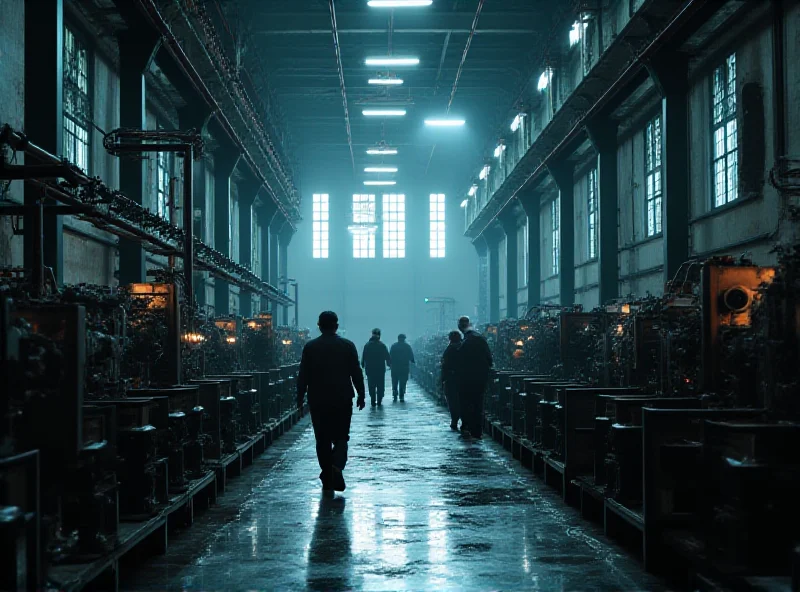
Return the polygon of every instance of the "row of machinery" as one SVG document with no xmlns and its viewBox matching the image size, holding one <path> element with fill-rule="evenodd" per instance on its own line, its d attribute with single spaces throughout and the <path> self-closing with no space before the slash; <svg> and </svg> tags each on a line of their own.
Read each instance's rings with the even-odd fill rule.
<svg viewBox="0 0 800 592">
<path fill-rule="evenodd" d="M 253 318 L 203 318 L 187 303 L 176 274 L 162 273 L 154 282 L 125 286 L 119 289 L 85 285 L 67 287 L 42 298 L 31 298 L 19 284 L 0 283 L 0 410 L 0 505 L 3 572 L 0 576 L 0 589 L 41 589 L 48 564 L 92 561 L 116 547 L 120 520 L 147 520 L 239 446 L 294 409 L 297 350 L 301 349 L 308 332 L 273 326 L 271 314 L 261 314 Z"/>
<path fill-rule="evenodd" d="M 672 557 L 704 558 L 722 574 L 790 576 L 800 538 L 794 526 L 800 518 L 795 500 L 800 492 L 800 457 L 797 445 L 800 434 L 800 388 L 798 377 L 800 326 L 800 251 L 782 250 L 778 267 L 760 267 L 742 259 L 722 258 L 686 263 L 661 297 L 623 299 L 588 313 L 576 307 L 537 307 L 524 317 L 481 328 L 494 352 L 495 368 L 486 393 L 486 423 L 512 438 L 519 451 L 571 502 L 587 508 L 587 493 L 640 529 L 644 561 L 650 570 L 668 572 Z M 448 342 L 445 335 L 423 337 L 417 344 L 417 379 L 432 393 L 439 393 L 439 360 Z"/>
</svg>

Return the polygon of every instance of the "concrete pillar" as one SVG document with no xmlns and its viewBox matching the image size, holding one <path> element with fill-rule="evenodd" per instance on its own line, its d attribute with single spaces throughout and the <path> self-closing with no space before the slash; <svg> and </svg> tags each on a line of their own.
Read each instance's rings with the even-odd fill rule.
<svg viewBox="0 0 800 592">
<path fill-rule="evenodd" d="M 499 256 L 506 256 L 506 284 L 507 318 L 516 318 L 519 316 L 518 305 L 518 293 L 519 287 L 518 268 L 517 264 L 518 260 L 518 240 L 517 236 L 519 227 L 517 217 L 513 212 L 509 211 L 508 213 L 501 214 L 500 219 L 501 226 L 506 238 L 506 254 L 499 253 Z"/>
<path fill-rule="evenodd" d="M 280 289 L 279 282 L 280 275 L 279 262 L 279 235 L 286 221 L 281 213 L 276 213 L 273 218 L 269 228 L 269 283 L 274 287 Z M 273 314 L 273 320 L 276 326 L 279 324 L 278 306 L 273 301 L 270 305 L 270 309 Z"/>
<path fill-rule="evenodd" d="M 487 243 L 489 260 L 488 265 L 488 272 L 489 284 L 488 288 L 489 296 L 489 323 L 498 323 L 500 319 L 500 304 L 499 291 L 500 287 L 499 276 L 499 264 L 500 258 L 499 245 L 502 235 L 502 229 L 497 227 L 484 231 Z"/>
<path fill-rule="evenodd" d="M 142 130 L 146 128 L 146 98 L 144 74 L 149 68 L 160 46 L 160 38 L 151 33 L 149 29 L 131 28 L 119 33 L 118 38 L 120 57 L 120 127 Z M 144 249 L 136 242 L 120 238 L 119 247 L 119 284 L 126 284 L 146 281 L 146 266 Z M 141 205 L 145 205 L 145 196 L 149 188 L 146 175 L 146 161 L 132 158 L 121 158 L 120 163 L 120 189 L 122 193 Z"/>
<path fill-rule="evenodd" d="M 252 252 L 252 206 L 256 199 L 261 188 L 261 184 L 254 180 L 249 179 L 239 183 L 239 250 L 240 258 L 239 263 L 258 275 L 260 270 L 253 269 Z M 252 302 L 253 293 L 248 290 L 242 289 L 240 293 L 240 306 L 239 313 L 244 317 L 249 317 L 253 315 Z"/>
<path fill-rule="evenodd" d="M 206 243 L 205 230 L 205 220 L 209 214 L 206 210 L 206 198 L 207 190 L 204 158 L 194 161 L 192 180 L 194 235 Z M 184 132 L 192 129 L 202 133 L 206 130 L 212 114 L 205 102 L 196 101 L 189 104 L 178 111 L 178 128 Z M 195 300 L 199 308 L 203 309 L 206 305 L 206 287 L 205 280 L 206 272 L 195 271 L 193 284 L 195 295 Z"/>
<path fill-rule="evenodd" d="M 599 301 L 601 305 L 619 297 L 618 213 L 618 150 L 617 139 L 618 123 L 607 116 L 587 126 L 588 135 L 597 152 L 598 180 L 599 233 L 598 248 L 599 282 Z"/>
<path fill-rule="evenodd" d="M 682 265 L 690 257 L 689 218 L 690 205 L 689 182 L 689 108 L 688 57 L 684 54 L 670 52 L 646 64 L 649 73 L 662 97 L 662 139 L 663 216 L 664 278 L 665 283 L 673 279 Z"/>
<path fill-rule="evenodd" d="M 521 196 L 520 202 L 526 214 L 528 226 L 528 308 L 539 305 L 541 301 L 541 282 L 542 278 L 541 267 L 541 246 L 540 197 L 538 193 L 532 192 Z"/>
<path fill-rule="evenodd" d="M 559 234 L 560 246 L 559 269 L 560 303 L 564 306 L 572 306 L 575 301 L 575 226 L 574 199 L 574 163 L 567 161 L 548 166 L 548 170 L 553 178 L 559 190 L 560 208 Z"/>
<path fill-rule="evenodd" d="M 489 288 L 488 265 L 488 244 L 484 237 L 480 235 L 473 243 L 479 258 L 478 269 L 478 298 L 477 317 L 476 322 L 485 322 L 489 316 Z"/>
<path fill-rule="evenodd" d="M 214 153 L 214 168 L 215 198 L 214 208 L 215 212 L 214 221 L 215 235 L 214 248 L 228 257 L 231 255 L 229 247 L 230 233 L 230 211 L 231 189 L 231 177 L 240 159 L 239 152 L 229 149 L 219 150 Z M 215 315 L 226 315 L 230 313 L 230 287 L 229 282 L 215 277 Z"/>
<path fill-rule="evenodd" d="M 63 0 L 42 0 L 34 6 L 32 2 L 26 2 L 25 25 L 24 69 L 25 75 L 25 132 L 31 141 L 52 154 L 63 155 L 63 79 L 64 11 Z M 44 265 L 51 268 L 59 286 L 63 281 L 63 219 L 59 216 L 45 213 L 43 221 L 43 249 Z M 40 237 L 31 215 L 24 222 L 24 267 L 32 270 L 37 265 L 36 256 Z M 24 205 L 33 206 L 42 198 L 42 190 L 26 182 L 24 190 Z M 27 164 L 35 163 L 31 157 Z M 46 203 L 56 203 L 49 199 Z"/>
<path fill-rule="evenodd" d="M 271 257 L 270 242 L 270 227 L 273 219 L 277 211 L 277 205 L 272 201 L 271 197 L 267 196 L 266 201 L 260 208 L 257 213 L 258 219 L 262 234 L 261 253 L 261 269 L 253 272 L 257 273 L 264 282 L 270 283 L 270 263 Z M 266 297 L 262 297 L 261 310 L 266 312 L 269 308 L 269 301 Z"/>
<path fill-rule="evenodd" d="M 288 247 L 296 230 L 287 222 L 279 235 L 279 274 L 282 282 L 282 286 L 288 294 L 288 281 L 289 276 L 288 263 Z M 289 325 L 289 306 L 281 306 L 281 319 L 283 325 Z"/>
</svg>

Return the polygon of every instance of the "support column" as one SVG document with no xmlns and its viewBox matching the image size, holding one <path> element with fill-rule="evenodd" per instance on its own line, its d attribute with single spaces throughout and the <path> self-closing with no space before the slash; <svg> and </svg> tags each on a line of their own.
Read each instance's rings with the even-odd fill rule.
<svg viewBox="0 0 800 592">
<path fill-rule="evenodd" d="M 64 13 L 63 0 L 43 0 L 34 6 L 29 1 L 25 11 L 25 45 L 24 50 L 25 70 L 25 132 L 31 141 L 52 154 L 63 155 L 63 57 Z M 24 222 L 24 267 L 30 271 L 40 264 L 37 260 L 38 241 L 43 240 L 43 251 L 44 265 L 51 268 L 58 284 L 63 284 L 63 218 L 53 214 L 44 213 L 42 232 L 34 223 L 33 216 L 27 216 Z M 43 196 L 43 190 L 26 182 L 24 189 L 24 204 L 34 206 Z M 48 199 L 46 203 L 55 203 Z"/>
<path fill-rule="evenodd" d="M 288 295 L 288 281 L 289 277 L 288 268 L 288 247 L 295 232 L 291 225 L 286 223 L 279 235 L 279 273 L 281 280 L 287 282 L 283 284 Z M 282 325 L 289 325 L 289 307 L 285 305 L 281 307 Z"/>
<path fill-rule="evenodd" d="M 528 308 L 539 305 L 541 301 L 541 282 L 542 278 L 541 267 L 541 246 L 540 197 L 538 193 L 531 192 L 522 196 L 520 202 L 526 214 L 528 226 L 528 301 Z"/>
<path fill-rule="evenodd" d="M 231 189 L 231 177 L 240 159 L 239 153 L 229 149 L 219 150 L 214 153 L 215 213 L 214 219 L 215 249 L 228 257 L 231 256 L 229 245 L 230 237 L 230 211 Z M 230 315 L 230 287 L 229 282 L 215 277 L 215 315 Z"/>
<path fill-rule="evenodd" d="M 120 57 L 120 127 L 142 130 L 146 129 L 146 98 L 144 74 L 149 68 L 160 45 L 160 37 L 151 33 L 149 28 L 142 29 L 138 27 L 128 29 L 119 33 L 118 38 Z M 121 238 L 119 244 L 119 280 L 121 285 L 146 281 L 146 269 L 145 252 L 139 243 Z M 146 205 L 145 196 L 148 190 L 145 160 L 122 158 L 120 162 L 120 191 L 140 205 Z"/>
<path fill-rule="evenodd" d="M 575 304 L 575 241 L 574 186 L 574 163 L 567 161 L 548 166 L 548 170 L 553 178 L 559 190 L 559 210 L 560 214 L 559 229 L 560 254 L 559 259 L 559 282 L 560 302 L 562 306 L 570 306 Z"/>
<path fill-rule="evenodd" d="M 501 226 L 506 238 L 506 286 L 507 318 L 518 318 L 519 314 L 518 307 L 518 292 L 519 288 L 518 267 L 518 240 L 517 236 L 519 227 L 517 217 L 514 212 L 509 210 L 508 212 L 501 214 L 500 219 Z M 502 252 L 498 255 L 503 256 Z"/>
<path fill-rule="evenodd" d="M 489 273 L 489 323 L 498 323 L 500 319 L 500 305 L 499 290 L 500 286 L 499 277 L 499 244 L 502 234 L 502 229 L 497 227 L 484 232 L 487 241 L 489 262 L 488 261 Z"/>
<path fill-rule="evenodd" d="M 245 181 L 239 184 L 239 248 L 240 258 L 238 262 L 258 275 L 259 271 L 252 268 L 252 206 L 256 199 L 261 185 L 254 181 Z M 245 318 L 252 316 L 252 291 L 242 289 L 240 293 L 240 305 L 239 312 Z"/>
<path fill-rule="evenodd" d="M 619 297 L 618 209 L 618 148 L 617 141 L 618 123 L 606 115 L 602 119 L 587 126 L 588 135 L 597 152 L 598 180 L 599 233 L 598 248 L 599 280 L 599 304 L 602 305 Z"/>
<path fill-rule="evenodd" d="M 682 265 L 690 256 L 690 239 L 689 218 L 690 204 L 689 181 L 689 108 L 688 57 L 683 54 L 672 52 L 655 59 L 646 64 L 649 73 L 662 97 L 662 138 L 663 215 L 664 283 L 671 281 Z"/>
<path fill-rule="evenodd" d="M 280 276 L 279 263 L 279 235 L 286 221 L 282 214 L 277 213 L 273 218 L 269 228 L 269 283 L 274 287 L 280 289 L 279 280 Z M 279 324 L 278 307 L 273 301 L 270 305 L 270 309 L 273 314 L 273 321 L 276 326 Z"/>
<path fill-rule="evenodd" d="M 485 322 L 489 316 L 489 297 L 488 244 L 484 237 L 480 235 L 473 243 L 479 258 L 478 269 L 478 299 L 477 314 L 478 318 L 475 322 Z"/>
<path fill-rule="evenodd" d="M 264 282 L 270 283 L 270 262 L 271 258 L 270 239 L 270 227 L 273 219 L 277 211 L 277 207 L 270 197 L 267 197 L 266 202 L 257 213 L 262 235 L 261 252 L 261 269 L 253 272 L 258 274 Z M 267 311 L 270 305 L 269 301 L 266 297 L 262 297 L 261 306 L 261 311 Z"/>
</svg>

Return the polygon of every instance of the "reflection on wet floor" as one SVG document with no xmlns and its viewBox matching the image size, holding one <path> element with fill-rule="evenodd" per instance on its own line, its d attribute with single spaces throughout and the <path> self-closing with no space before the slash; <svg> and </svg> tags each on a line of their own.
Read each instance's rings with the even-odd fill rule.
<svg viewBox="0 0 800 592">
<path fill-rule="evenodd" d="M 321 495 L 312 432 L 307 419 L 265 453 L 248 473 L 234 481 L 218 505 L 171 541 L 168 554 L 154 559 L 122 581 L 123 590 L 262 590 L 281 589 L 338 590 L 662 590 L 662 583 L 643 572 L 639 564 L 607 539 L 490 440 L 469 444 L 448 429 L 448 416 L 411 383 L 405 402 L 355 414 L 346 492 L 328 500 Z"/>
</svg>

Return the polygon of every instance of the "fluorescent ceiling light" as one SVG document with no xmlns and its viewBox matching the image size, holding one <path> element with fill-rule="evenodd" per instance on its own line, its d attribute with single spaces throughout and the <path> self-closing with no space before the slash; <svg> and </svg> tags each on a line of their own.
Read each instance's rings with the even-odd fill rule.
<svg viewBox="0 0 800 592">
<path fill-rule="evenodd" d="M 406 110 L 399 109 L 395 110 L 387 109 L 366 109 L 362 111 L 363 116 L 374 117 L 401 117 L 406 115 Z"/>
<path fill-rule="evenodd" d="M 363 172 L 370 173 L 396 173 L 399 169 L 396 167 L 366 167 Z"/>
<path fill-rule="evenodd" d="M 472 197 L 476 195 L 478 188 L 478 186 L 476 185 L 472 185 L 468 193 L 470 197 Z"/>
<path fill-rule="evenodd" d="M 418 65 L 420 61 L 419 58 L 403 57 L 399 58 L 389 57 L 374 57 L 372 58 L 366 58 L 365 64 L 369 66 L 409 66 Z"/>
<path fill-rule="evenodd" d="M 481 180 L 485 180 L 489 174 L 491 169 L 489 165 L 486 165 L 481 171 L 479 175 L 479 179 Z"/>
<path fill-rule="evenodd" d="M 494 153 L 494 157 L 499 159 L 502 154 L 504 150 L 505 151 L 506 147 L 504 144 L 500 144 L 495 148 Z"/>
<path fill-rule="evenodd" d="M 469 200 L 468 199 L 464 199 L 461 203 L 461 208 L 466 208 L 469 202 Z"/>
<path fill-rule="evenodd" d="M 397 155 L 398 153 L 397 149 L 387 148 L 374 148 L 366 150 L 368 155 Z"/>
<path fill-rule="evenodd" d="M 367 186 L 392 186 L 396 185 L 396 181 L 364 181 L 364 185 Z"/>
<path fill-rule="evenodd" d="M 425 119 L 425 126 L 436 127 L 459 127 L 465 125 L 465 120 L 453 119 Z"/>
<path fill-rule="evenodd" d="M 519 128 L 520 127 L 525 116 L 525 114 L 519 113 L 515 118 L 511 124 L 510 128 L 512 132 L 516 132 Z"/>
<path fill-rule="evenodd" d="M 401 85 L 404 83 L 404 79 L 392 78 L 376 78 L 374 79 L 369 79 L 367 84 L 374 85 L 384 85 L 388 86 L 395 85 Z"/>
<path fill-rule="evenodd" d="M 432 0 L 368 0 L 368 6 L 373 7 L 397 8 L 408 7 L 423 7 L 432 5 Z"/>
</svg>

